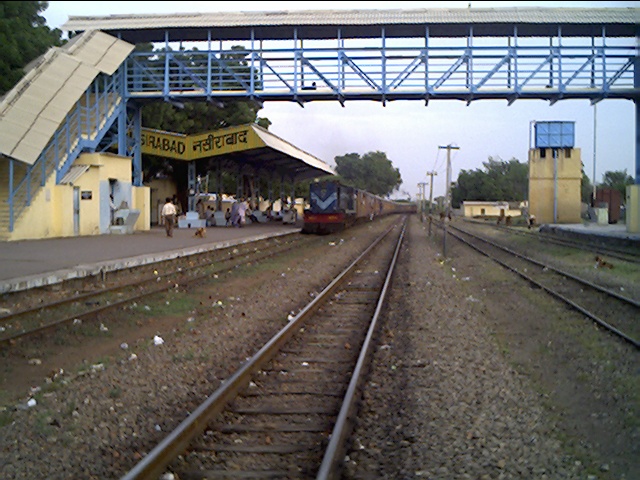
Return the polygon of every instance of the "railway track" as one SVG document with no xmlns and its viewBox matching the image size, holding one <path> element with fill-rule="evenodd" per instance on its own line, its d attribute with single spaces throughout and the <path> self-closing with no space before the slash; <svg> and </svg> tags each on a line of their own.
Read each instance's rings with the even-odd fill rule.
<svg viewBox="0 0 640 480">
<path fill-rule="evenodd" d="M 406 216 L 401 226 L 397 223 L 383 233 L 370 246 L 279 332 L 140 462 L 122 478 L 126 480 L 156 478 L 169 471 L 182 480 L 200 478 L 338 478 L 359 400 L 363 378 L 367 370 L 378 319 L 404 236 Z"/>
<path fill-rule="evenodd" d="M 640 349 L 640 326 L 637 321 L 640 316 L 640 302 L 575 275 L 557 268 L 550 264 L 534 259 L 484 238 L 459 226 L 449 225 L 447 233 L 525 279 L 533 285 L 545 291 L 586 316 L 606 331 L 623 340 L 637 349 Z"/>
<path fill-rule="evenodd" d="M 526 230 L 504 225 L 491 224 L 470 220 L 464 220 L 467 225 L 483 228 L 484 230 L 491 229 L 511 235 L 515 235 L 537 241 L 543 243 L 569 247 L 589 251 L 601 256 L 605 256 L 631 263 L 640 264 L 640 251 L 629 248 L 616 247 L 611 245 L 604 245 L 598 242 L 580 240 L 575 238 L 562 237 L 537 231 Z"/>
<path fill-rule="evenodd" d="M 11 307 L 12 312 L 0 317 L 0 346 L 12 343 L 74 323 L 90 320 L 107 309 L 124 308 L 149 296 L 212 278 L 222 273 L 241 266 L 287 252 L 313 242 L 316 238 L 299 235 L 291 235 L 284 238 L 277 237 L 211 251 L 190 256 L 184 256 L 179 259 L 151 264 L 129 270 L 123 274 L 110 273 L 109 280 L 105 277 L 88 279 L 83 282 L 82 290 L 40 304 L 37 299 L 47 298 L 49 292 L 29 292 L 29 299 L 24 302 L 22 293 L 14 295 L 6 295 L 3 304 L 4 308 Z M 25 306 L 16 307 L 18 303 Z"/>
</svg>

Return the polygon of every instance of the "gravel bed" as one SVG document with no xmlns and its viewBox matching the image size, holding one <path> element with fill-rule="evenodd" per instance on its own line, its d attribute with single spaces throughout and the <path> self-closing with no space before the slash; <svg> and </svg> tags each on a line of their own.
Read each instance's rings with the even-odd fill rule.
<svg viewBox="0 0 640 480">
<path fill-rule="evenodd" d="M 600 358 L 580 367 L 594 352 L 573 336 L 603 334 L 584 328 L 585 321 L 469 250 L 451 242 L 448 260 L 443 260 L 441 237 L 428 238 L 425 225 L 412 216 L 382 326 L 353 446 L 346 459 L 345 478 L 383 478 L 486 479 L 511 478 L 640 479 L 638 399 L 619 385 L 637 376 L 637 353 L 606 339 L 594 341 L 603 352 Z M 2 382 L 3 398 L 9 398 L 0 414 L 0 477 L 4 479 L 119 479 L 284 324 L 356 256 L 363 243 L 388 226 L 389 218 L 336 235 L 318 238 L 317 245 L 225 274 L 195 288 L 179 289 L 122 311 L 103 315 L 96 322 L 26 347 L 18 345 L 3 353 Z M 24 368 L 47 369 L 50 373 L 28 392 L 13 387 Z M 560 329 L 552 325 L 559 317 L 568 323 Z M 618 366 L 615 375 L 606 375 L 611 364 Z"/>
<path fill-rule="evenodd" d="M 425 225 L 414 219 L 409 229 L 379 341 L 352 446 L 346 460 L 346 479 L 403 478 L 456 479 L 640 479 L 640 441 L 638 391 L 627 392 L 620 386 L 638 379 L 637 352 L 588 327 L 588 320 L 565 309 L 483 257 L 453 241 L 448 241 L 448 258 L 444 260 L 441 233 L 436 230 L 430 240 Z M 579 336 L 587 329 L 597 347 L 586 348 L 584 339 L 566 338 L 566 333 Z M 557 326 L 559 321 L 573 323 L 574 330 Z M 597 360 L 592 357 L 594 349 L 601 355 Z M 619 374 L 601 375 L 613 369 Z"/>
<path fill-rule="evenodd" d="M 3 352 L 2 378 L 3 398 L 10 399 L 0 412 L 0 479 L 118 479 L 147 453 L 287 322 L 290 313 L 296 313 L 330 282 L 333 277 L 354 260 L 364 244 L 371 241 L 389 225 L 392 219 L 388 218 L 338 235 L 318 237 L 315 245 L 223 274 L 209 283 L 171 292 L 130 306 L 127 310 L 104 313 L 92 324 L 79 324 L 68 331 L 25 345 L 19 344 Z M 49 372 L 27 391 L 17 389 L 23 382 L 20 375 L 26 368 Z"/>
</svg>

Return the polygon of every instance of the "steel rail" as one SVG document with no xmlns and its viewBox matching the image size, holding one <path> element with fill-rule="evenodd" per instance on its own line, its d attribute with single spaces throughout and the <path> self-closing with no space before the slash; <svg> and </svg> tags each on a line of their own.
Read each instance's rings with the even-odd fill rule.
<svg viewBox="0 0 640 480">
<path fill-rule="evenodd" d="M 205 430 L 211 419 L 220 413 L 231 400 L 237 396 L 238 392 L 248 384 L 252 376 L 265 364 L 272 359 L 289 338 L 295 334 L 308 318 L 320 308 L 323 304 L 341 285 L 344 281 L 386 236 L 395 228 L 395 223 L 379 236 L 312 301 L 303 308 L 288 324 L 273 337 L 252 357 L 217 390 L 210 396 L 136 465 L 120 479 L 123 480 L 149 480 L 158 478 L 175 457 L 184 452 L 194 437 L 200 434 Z"/>
<path fill-rule="evenodd" d="M 450 235 L 474 249 L 504 267 L 520 276 L 532 284 L 564 302 L 594 321 L 595 323 L 629 343 L 637 349 L 640 349 L 640 341 L 636 340 L 577 304 L 559 293 L 549 288 L 525 274 L 483 251 L 460 236 L 449 230 Z M 491 243 L 472 234 L 463 232 L 473 237 L 490 244 Z M 543 264 L 537 264 L 551 269 L 553 268 Z M 516 255 L 526 260 L 526 256 Z M 602 289 L 603 292 L 609 294 L 609 291 Z M 557 273 L 564 274 L 558 270 Z M 504 249 L 510 253 L 515 253 L 509 251 Z M 590 285 L 586 281 L 585 284 Z M 633 302 L 634 305 L 638 302 Z"/>
<path fill-rule="evenodd" d="M 534 238 L 542 241 L 572 248 L 586 249 L 595 253 L 606 256 L 633 263 L 640 263 L 640 252 L 635 255 L 633 251 L 602 246 L 576 239 L 563 237 L 557 237 L 553 235 L 541 232 L 536 233 L 518 230 L 512 227 L 500 225 L 492 225 L 491 227 L 517 235 Z M 464 219 L 466 223 L 473 225 L 490 226 L 486 223 Z"/>
<path fill-rule="evenodd" d="M 193 283 L 206 278 L 213 274 L 223 273 L 232 270 L 242 263 L 236 264 L 204 273 L 188 279 L 176 282 L 166 282 L 170 285 L 165 285 L 101 306 L 93 308 L 61 318 L 57 320 L 7 336 L 0 338 L 0 346 L 13 342 L 18 339 L 45 332 L 70 323 L 78 319 L 82 319 L 106 310 L 113 309 L 127 304 L 133 301 Z M 141 285 L 150 282 L 158 277 L 154 275 L 138 281 L 112 287 L 107 289 L 76 296 L 70 299 L 65 299 L 44 305 L 40 305 L 36 308 L 21 311 L 0 318 L 0 324 L 5 323 L 11 318 L 25 315 L 32 312 L 37 312 L 83 299 L 100 296 L 114 291 Z M 183 274 L 187 272 L 209 267 L 217 262 L 212 262 L 205 265 L 200 264 L 192 267 L 176 269 L 163 275 L 165 277 Z M 289 251 L 293 247 L 289 245 L 283 248 L 260 255 L 255 256 L 250 259 L 251 262 L 258 261 Z M 224 261 L 231 261 L 238 257 L 252 253 L 247 252 L 224 259 Z M 189 257 L 185 255 L 182 259 Z"/>
<path fill-rule="evenodd" d="M 157 275 L 154 274 L 131 282 L 115 285 L 97 290 L 74 295 L 74 296 L 39 304 L 35 307 L 26 308 L 0 316 L 0 324 L 5 323 L 10 320 L 17 317 L 59 306 L 83 300 L 113 292 L 119 289 L 135 287 L 156 279 Z M 151 267 L 158 268 L 157 265 L 178 261 L 213 252 L 199 252 L 194 254 L 156 262 L 134 267 L 128 267 L 127 270 L 136 269 L 141 269 L 145 267 Z M 167 272 L 163 272 L 163 277 L 174 275 L 183 274 L 203 267 L 201 265 L 187 267 L 179 267 Z M 239 254 L 223 259 L 223 261 L 229 261 L 244 254 L 239 252 Z M 102 281 L 105 282 L 107 272 L 101 271 Z M 216 252 L 221 253 L 231 247 L 227 247 Z M 75 278 L 68 281 L 84 280 Z"/>
<path fill-rule="evenodd" d="M 361 387 L 364 380 L 365 369 L 370 363 L 373 345 L 373 336 L 377 328 L 378 320 L 384 304 L 404 238 L 407 223 L 405 219 L 393 256 L 391 260 L 382 290 L 364 342 L 360 353 L 332 433 L 316 478 L 320 480 L 338 479 L 346 448 L 346 443 L 352 432 L 353 422 L 359 399 L 358 393 L 361 392 Z"/>
<path fill-rule="evenodd" d="M 640 309 L 640 302 L 598 285 L 563 270 L 541 262 L 503 246 L 490 241 L 477 235 L 460 228 L 449 225 L 450 228 L 471 236 L 486 243 L 522 259 L 541 267 L 546 268 L 591 288 L 611 296 L 636 307 Z"/>
</svg>

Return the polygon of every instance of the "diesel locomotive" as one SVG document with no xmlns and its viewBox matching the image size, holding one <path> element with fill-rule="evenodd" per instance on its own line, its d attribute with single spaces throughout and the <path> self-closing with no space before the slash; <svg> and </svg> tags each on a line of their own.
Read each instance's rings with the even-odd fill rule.
<svg viewBox="0 0 640 480">
<path fill-rule="evenodd" d="M 350 227 L 362 221 L 370 221 L 380 216 L 396 213 L 415 213 L 417 209 L 416 204 L 399 202 L 388 200 L 360 189 L 342 184 L 334 179 L 310 183 L 309 206 L 304 212 L 302 233 L 319 234 L 327 234 L 340 231 Z"/>
</svg>

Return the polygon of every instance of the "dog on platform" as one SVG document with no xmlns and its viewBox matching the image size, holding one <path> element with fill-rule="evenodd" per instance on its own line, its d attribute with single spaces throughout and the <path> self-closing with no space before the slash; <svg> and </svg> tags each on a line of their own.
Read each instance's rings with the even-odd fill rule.
<svg viewBox="0 0 640 480">
<path fill-rule="evenodd" d="M 194 234 L 194 237 L 206 238 L 206 229 L 202 227 L 198 227 Z"/>
</svg>

